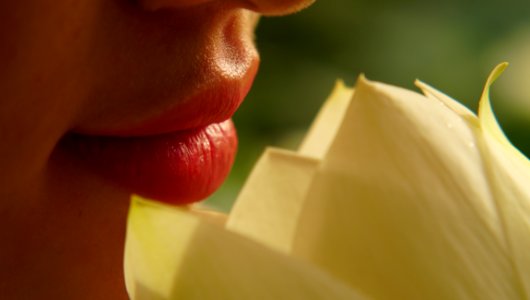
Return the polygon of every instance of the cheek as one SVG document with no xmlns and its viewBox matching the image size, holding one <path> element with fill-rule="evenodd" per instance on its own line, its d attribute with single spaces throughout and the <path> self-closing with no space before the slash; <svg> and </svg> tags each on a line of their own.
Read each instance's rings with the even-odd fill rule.
<svg viewBox="0 0 530 300">
<path fill-rule="evenodd" d="M 94 1 L 38 0 L 20 1 L 3 1 L 0 5 L 0 96 L 0 135 L 2 139 L 0 146 L 0 193 L 29 181 L 29 176 L 35 175 L 43 168 L 56 142 L 68 128 L 77 109 L 83 100 L 86 85 L 83 64 L 86 64 L 86 44 L 89 40 L 90 33 L 89 26 L 94 14 Z M 89 10 L 88 1 L 92 3 Z"/>
</svg>

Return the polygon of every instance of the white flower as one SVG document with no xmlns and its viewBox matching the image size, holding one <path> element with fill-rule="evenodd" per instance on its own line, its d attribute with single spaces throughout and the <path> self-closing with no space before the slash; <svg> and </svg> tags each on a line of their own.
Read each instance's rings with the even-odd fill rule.
<svg viewBox="0 0 530 300">
<path fill-rule="evenodd" d="M 508 142 L 497 124 L 490 107 L 488 92 L 490 85 L 507 65 L 502 63 L 490 75 L 481 99 L 478 117 L 450 98 L 421 82 L 417 83 L 425 96 L 410 91 L 360 78 L 354 92 L 339 84 L 321 112 L 298 152 L 270 149 L 265 152 L 250 176 L 224 226 L 211 217 L 134 198 L 129 218 L 125 260 L 127 287 L 132 299 L 493 299 L 528 299 L 530 295 L 530 162 Z"/>
</svg>

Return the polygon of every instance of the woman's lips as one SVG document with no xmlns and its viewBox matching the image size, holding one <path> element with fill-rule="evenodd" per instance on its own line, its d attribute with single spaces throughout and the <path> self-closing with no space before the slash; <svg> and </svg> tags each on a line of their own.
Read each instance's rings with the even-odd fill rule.
<svg viewBox="0 0 530 300">
<path fill-rule="evenodd" d="M 168 203 L 182 205 L 202 200 L 216 190 L 226 178 L 234 161 L 237 148 L 237 138 L 234 126 L 230 118 L 242 102 L 249 90 L 257 70 L 257 61 L 247 72 L 242 80 L 230 81 L 198 93 L 171 108 L 159 116 L 136 125 L 119 126 L 90 132 L 73 133 L 65 137 L 60 146 L 76 156 L 84 166 L 107 180 L 133 193 L 163 201 Z"/>
<path fill-rule="evenodd" d="M 170 203 L 179 205 L 191 203 L 205 198 L 220 186 L 228 174 L 232 166 L 237 148 L 237 139 L 235 129 L 231 120 L 204 127 L 190 130 L 156 136 L 137 137 L 133 138 L 72 135 L 63 140 L 63 146 L 75 154 L 87 167 L 109 180 L 131 192 Z"/>
</svg>

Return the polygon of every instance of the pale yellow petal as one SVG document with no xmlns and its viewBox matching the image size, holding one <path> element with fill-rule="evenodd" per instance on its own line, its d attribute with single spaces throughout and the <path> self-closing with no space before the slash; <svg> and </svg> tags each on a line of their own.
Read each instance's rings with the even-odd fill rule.
<svg viewBox="0 0 530 300">
<path fill-rule="evenodd" d="M 506 69 L 508 65 L 507 63 L 503 63 L 496 66 L 489 76 L 485 85 L 480 101 L 479 106 L 479 110 L 480 122 L 482 129 L 498 139 L 498 141 L 508 146 L 511 146 L 511 144 L 506 137 L 499 125 L 491 108 L 489 93 L 490 87 L 493 83 L 502 73 Z"/>
<path fill-rule="evenodd" d="M 343 82 L 339 80 L 335 85 L 334 89 L 331 94 L 325 102 L 311 126 L 298 151 L 300 154 L 310 156 L 317 158 L 323 158 L 328 150 L 330 145 L 334 138 L 338 128 L 342 122 L 346 109 L 349 104 L 354 92 L 353 89 L 346 87 Z"/>
<path fill-rule="evenodd" d="M 300 218 L 293 254 L 311 261 L 376 299 L 521 299 L 521 295 L 500 224 L 494 200 L 491 195 L 472 127 L 449 107 L 410 91 L 361 79 L 355 87 L 355 94 L 334 142 L 315 176 Z"/>
<path fill-rule="evenodd" d="M 513 265 L 519 277 L 518 282 L 521 286 L 521 293 L 525 295 L 526 299 L 530 299 L 530 170 L 521 159 L 514 155 L 514 151 L 508 150 L 505 146 L 500 144 L 496 138 L 486 132 L 484 135 L 484 144 L 488 149 L 484 156 L 485 162 L 489 167 L 489 172 L 492 192 L 495 196 L 506 234 L 507 243 L 509 247 Z"/>
<path fill-rule="evenodd" d="M 480 134 L 483 140 L 484 163 L 487 167 L 491 188 L 494 195 L 505 231 L 507 241 L 511 254 L 513 266 L 519 276 L 521 292 L 526 298 L 530 298 L 530 162 L 525 156 L 512 146 L 502 131 L 492 111 L 489 96 L 489 87 L 505 68 L 507 64 L 500 64 L 492 73 L 487 82 L 481 99 L 479 113 L 481 128 Z"/>
<path fill-rule="evenodd" d="M 290 252 L 298 222 L 298 217 L 303 206 L 307 191 L 320 161 L 316 159 L 301 156 L 293 152 L 269 148 L 264 153 L 254 168 L 239 196 L 230 214 L 227 225 L 228 229 L 237 232 L 275 249 L 286 253 Z"/>
<path fill-rule="evenodd" d="M 461 103 L 456 101 L 450 97 L 436 89 L 425 83 L 419 80 L 415 80 L 415 84 L 424 94 L 428 98 L 440 101 L 444 104 L 462 117 L 476 123 L 478 120 L 476 114 L 474 113 Z"/>
<path fill-rule="evenodd" d="M 198 204 L 191 205 L 188 209 L 189 212 L 198 216 L 203 220 L 211 222 L 225 227 L 226 224 L 229 216 L 224 213 L 215 210 L 210 207 L 206 206 L 201 203 L 196 203 Z"/>
<path fill-rule="evenodd" d="M 209 222 L 204 222 L 198 217 L 188 212 L 135 198 L 132 202 L 129 219 L 125 253 L 125 268 L 127 288 L 132 300 L 184 299 L 189 300 L 239 300 L 243 299 L 262 300 L 277 299 L 281 300 L 304 299 L 364 299 L 348 287 L 312 266 L 280 254 L 259 245 Z"/>
<path fill-rule="evenodd" d="M 258 162 L 245 184 L 230 214 L 227 228 L 240 233 L 280 251 L 288 253 L 291 249 L 297 225 L 299 213 L 303 206 L 306 193 L 319 162 L 318 159 L 325 155 L 343 119 L 348 105 L 353 95 L 353 90 L 346 87 L 342 81 L 337 81 L 334 89 L 317 116 L 297 153 L 275 149 L 267 149 Z"/>
</svg>

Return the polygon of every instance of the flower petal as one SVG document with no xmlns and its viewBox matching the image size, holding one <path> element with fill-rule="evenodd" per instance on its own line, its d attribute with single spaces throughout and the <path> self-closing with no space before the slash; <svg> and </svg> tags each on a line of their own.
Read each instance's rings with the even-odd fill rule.
<svg viewBox="0 0 530 300">
<path fill-rule="evenodd" d="M 330 276 L 307 264 L 280 254 L 261 246 L 211 223 L 203 221 L 198 217 L 185 211 L 143 200 L 134 197 L 131 207 L 128 226 L 125 256 L 125 269 L 127 288 L 132 300 L 176 299 L 197 300 L 282 299 L 288 300 L 295 299 L 365 299 Z"/>
<path fill-rule="evenodd" d="M 530 297 L 530 161 L 511 144 L 502 131 L 492 111 L 489 96 L 489 87 L 505 68 L 507 64 L 498 65 L 488 79 L 480 103 L 479 113 L 481 128 L 482 143 L 480 144 L 483 148 L 485 166 L 486 166 L 492 192 L 495 198 L 504 228 L 508 246 L 511 253 L 513 266 L 518 275 L 521 292 L 526 298 Z"/>
<path fill-rule="evenodd" d="M 227 226 L 229 230 L 235 231 L 285 253 L 290 252 L 298 223 L 298 218 L 305 201 L 307 191 L 320 161 L 319 159 L 325 156 L 334 138 L 353 95 L 353 90 L 346 87 L 342 81 L 337 81 L 334 89 L 319 112 L 317 116 L 297 153 L 275 149 L 267 149 L 255 166 L 232 209 Z"/>
<path fill-rule="evenodd" d="M 513 148 L 500 127 L 498 123 L 491 107 L 490 99 L 489 95 L 490 87 L 493 83 L 503 72 L 507 67 L 509 63 L 501 63 L 495 67 L 489 76 L 487 80 L 481 97 L 479 105 L 479 109 L 480 123 L 484 132 L 489 134 L 497 139 L 501 143 L 505 145 L 509 148 Z"/>
<path fill-rule="evenodd" d="M 522 296 L 518 287 L 494 201 L 490 193 L 480 153 L 477 147 L 472 125 L 445 105 L 409 91 L 360 78 L 355 89 L 355 94 L 340 129 L 314 179 L 299 220 L 297 236 L 292 254 L 311 261 L 376 299 L 516 299 Z"/>
<path fill-rule="evenodd" d="M 350 102 L 354 92 L 352 88 L 347 88 L 341 80 L 336 82 L 334 89 L 319 112 L 315 120 L 311 126 L 298 151 L 298 154 L 310 156 L 317 158 L 323 158 L 327 152 L 334 138 L 338 128 L 343 120 L 346 109 Z"/>
<path fill-rule="evenodd" d="M 316 159 L 301 156 L 293 152 L 269 148 L 264 153 L 254 168 L 239 196 L 230 214 L 227 225 L 228 229 L 237 232 L 275 249 L 286 253 L 290 252 L 298 223 L 298 217 L 305 201 L 307 191 L 320 161 Z"/>
<path fill-rule="evenodd" d="M 467 119 L 475 123 L 478 122 L 477 116 L 470 110 L 467 107 L 448 96 L 438 90 L 423 82 L 419 80 L 415 80 L 415 85 L 423 92 L 426 97 L 440 101 L 444 104 L 462 117 Z"/>
</svg>

